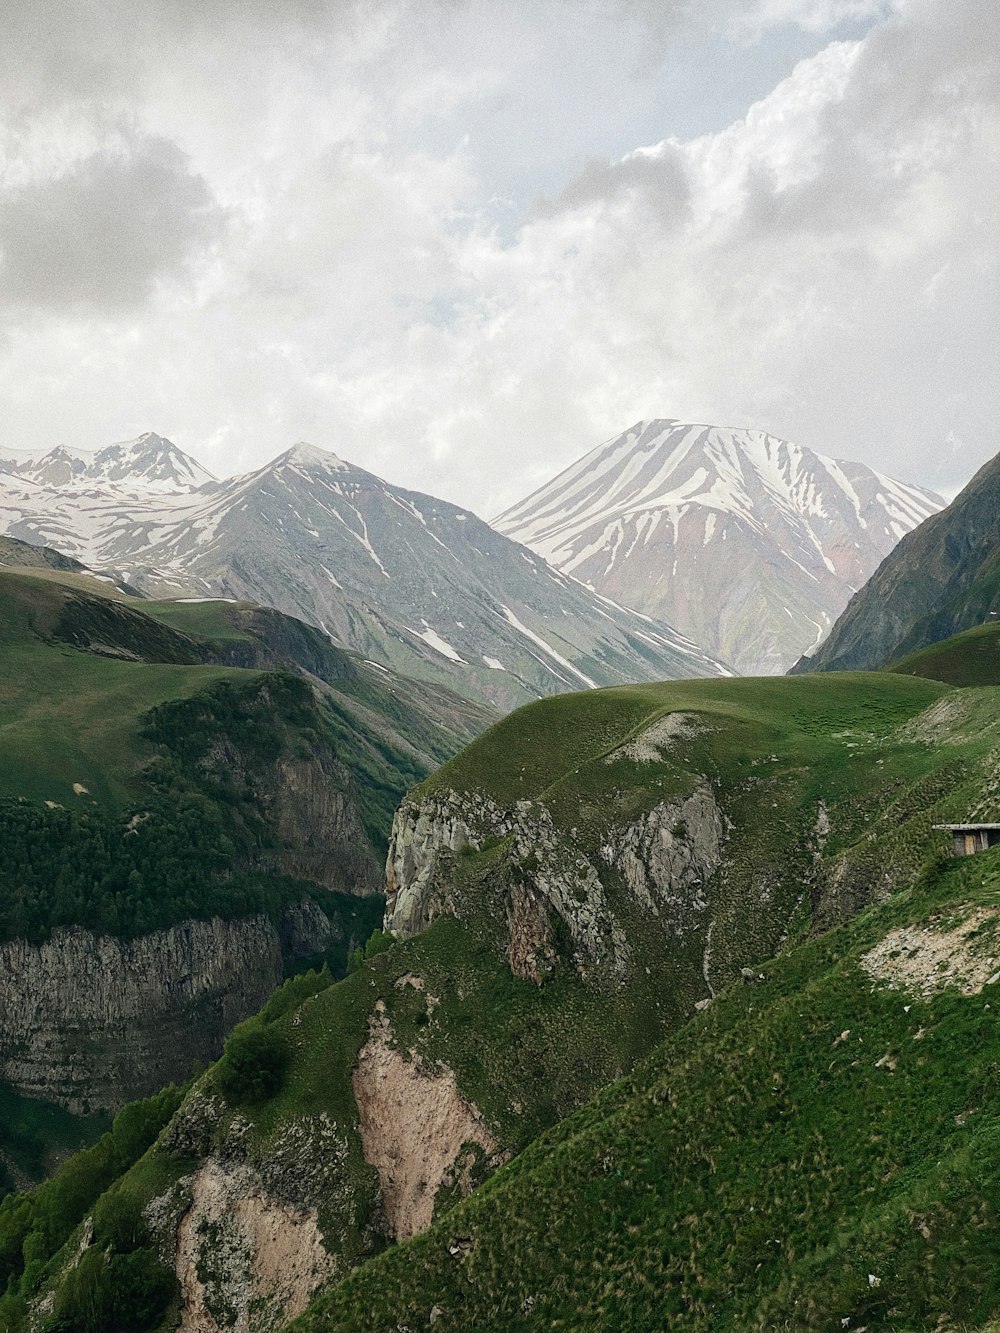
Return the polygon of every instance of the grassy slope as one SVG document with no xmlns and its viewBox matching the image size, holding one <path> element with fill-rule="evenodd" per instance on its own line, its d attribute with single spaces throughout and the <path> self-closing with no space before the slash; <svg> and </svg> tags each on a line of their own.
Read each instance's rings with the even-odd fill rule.
<svg viewBox="0 0 1000 1333">
<path fill-rule="evenodd" d="M 73 784 L 85 785 L 95 801 L 122 803 L 137 794 L 139 769 L 152 752 L 139 735 L 141 715 L 163 699 L 184 698 L 219 680 L 253 679 L 255 673 L 230 664 L 234 657 L 269 669 L 306 670 L 317 681 L 330 725 L 372 808 L 371 832 L 381 851 L 394 807 L 406 789 L 488 725 L 488 714 L 445 691 L 392 676 L 335 647 L 311 627 L 242 602 L 158 602 L 128 598 L 104 581 L 72 571 L 28 568 L 0 571 L 0 794 L 80 805 Z M 110 627 L 94 622 L 97 609 L 108 604 L 120 606 L 125 625 L 111 625 L 116 645 L 145 660 L 116 659 L 104 652 L 82 651 L 66 640 L 80 625 L 102 647 Z"/>
<path fill-rule="evenodd" d="M 873 1063 L 919 1030 L 893 995 L 872 996 L 853 959 L 897 920 L 925 915 L 932 901 L 992 899 L 997 883 L 980 884 L 983 862 L 957 867 L 770 967 L 767 987 L 736 991 L 666 1045 L 637 1084 L 616 1088 L 527 1153 L 427 1237 L 368 1264 L 301 1325 L 311 1330 L 421 1326 L 436 1302 L 459 1328 L 519 1327 L 529 1309 L 538 1327 L 659 1327 L 668 1319 L 706 1329 L 829 1327 L 851 1313 L 886 1324 L 893 1301 L 920 1323 L 926 1310 L 965 1309 L 973 1319 L 994 1306 L 979 1260 L 998 1239 L 989 1209 L 946 1169 L 963 1138 L 950 1116 L 999 1093 L 989 1074 L 998 1053 L 988 1012 L 961 1001 L 946 1041 L 889 1076 Z M 868 891 L 883 892 L 886 866 L 911 884 L 937 849 L 930 823 L 984 804 L 996 818 L 998 797 L 991 768 L 1000 693 L 985 688 L 954 695 L 928 681 L 883 675 L 693 683 L 552 699 L 507 718 L 425 786 L 487 786 L 507 798 L 543 794 L 561 822 L 573 821 L 584 844 L 600 837 L 600 822 L 689 780 L 677 770 L 693 763 L 730 789 L 729 811 L 743 822 L 730 845 L 746 867 L 796 855 L 790 840 L 807 830 L 822 797 L 833 824 L 823 860 L 852 867 L 876 859 Z M 628 990 L 637 1007 L 598 1001 L 560 976 L 532 995 L 491 966 L 488 943 L 480 955 L 480 995 L 441 1015 L 436 1044 L 411 1027 L 399 1041 L 452 1061 L 465 1087 L 511 1144 L 533 1137 L 582 1085 L 565 1076 L 585 1051 L 599 1069 L 601 1047 L 618 1041 L 624 1066 L 638 1055 L 637 1020 L 645 1005 L 645 1036 L 678 1017 L 655 1012 L 675 979 L 654 974 L 655 999 L 637 976 Z M 640 793 L 620 782 L 623 765 L 602 762 L 610 750 L 669 706 L 697 711 L 708 726 L 665 765 L 644 766 Z M 409 969 L 443 984 L 458 957 L 476 965 L 454 922 L 438 922 L 423 936 L 388 954 L 368 983 L 393 1009 L 389 979 Z M 933 1245 L 913 1237 L 899 1218 L 925 1195 Z M 836 1059 L 833 1039 L 849 1027 L 875 1054 Z M 736 894 L 730 925 L 752 935 L 761 911 Z M 447 1252 L 456 1234 L 483 1235 L 466 1266 Z M 868 1289 L 867 1272 L 893 1274 L 889 1259 L 906 1240 L 898 1281 Z M 315 1006 L 331 1015 L 342 1003 L 336 987 Z M 514 1119 L 509 1106 L 520 1088 L 528 1115 Z M 929 1005 L 951 1013 L 946 997 Z"/>
<path fill-rule="evenodd" d="M 0 573 L 0 661 L 0 794 L 79 807 L 82 798 L 73 792 L 75 782 L 87 788 L 93 801 L 119 804 L 135 796 L 141 784 L 139 770 L 153 749 L 140 738 L 141 718 L 150 708 L 167 699 L 182 698 L 234 674 L 229 668 L 115 660 L 48 640 L 65 601 L 65 576 L 48 579 L 32 574 Z"/>
<path fill-rule="evenodd" d="M 618 1086 L 554 1137 L 528 1146 L 681 1027 L 704 990 L 701 937 L 666 943 L 649 915 L 616 898 L 635 953 L 627 986 L 610 991 L 584 985 L 572 967 L 562 963 L 540 987 L 512 976 L 502 952 L 503 844 L 458 859 L 454 868 L 463 920 L 445 917 L 304 1004 L 294 1026 L 284 1018 L 292 1062 L 281 1094 L 245 1109 L 253 1151 L 263 1155 L 292 1122 L 326 1111 L 347 1139 L 342 1183 L 321 1216 L 325 1240 L 350 1266 L 371 1253 L 378 1207 L 375 1174 L 363 1159 L 350 1080 L 377 1001 L 382 1001 L 399 1049 L 450 1067 L 503 1146 L 529 1153 L 462 1209 L 488 1208 L 494 1198 L 505 1219 L 482 1252 L 489 1273 L 469 1327 L 501 1327 L 530 1295 L 570 1328 L 578 1281 L 597 1328 L 632 1318 L 626 1292 L 652 1250 L 694 1290 L 694 1273 L 752 1292 L 757 1262 L 776 1276 L 769 1249 L 792 1213 L 764 1213 L 766 1236 L 754 1231 L 753 1256 L 714 1253 L 720 1237 L 749 1207 L 760 1173 L 768 1176 L 778 1210 L 790 1168 L 809 1179 L 811 1134 L 825 1113 L 808 1088 L 833 1057 L 824 1032 L 889 1020 L 895 1001 L 872 1000 L 849 963 L 836 964 L 858 926 L 811 944 L 779 965 L 767 987 L 732 994 L 671 1042 L 656 1068 L 691 1067 L 672 1088 L 688 1087 L 678 1120 L 664 1122 L 646 1096 Z M 424 785 L 486 787 L 500 799 L 541 794 L 578 846 L 594 848 L 602 829 L 710 776 L 734 825 L 729 846 L 732 863 L 711 894 L 717 923 L 716 985 L 733 978 L 738 962 L 775 953 L 791 923 L 808 924 L 808 890 L 818 877 L 814 831 L 818 799 L 826 801 L 832 826 L 820 867 L 865 861 L 873 828 L 883 835 L 868 893 L 886 892 L 886 872 L 912 883 L 936 846 L 930 823 L 997 795 L 987 786 L 999 694 L 991 690 L 953 692 L 933 681 L 882 674 L 751 681 L 678 682 L 550 699 L 507 718 Z M 368 1268 L 332 1299 L 337 1316 L 315 1315 L 316 1328 L 382 1327 L 391 1304 L 422 1326 L 442 1271 L 437 1249 L 443 1231 Z M 509 1209 L 500 1192 L 566 1134 L 607 1122 L 612 1146 L 601 1139 L 601 1168 L 589 1155 L 576 1196 L 575 1145 L 553 1159 L 568 1181 L 565 1192 L 530 1184 Z M 659 763 L 604 762 L 623 742 L 671 708 L 697 713 L 704 729 L 674 743 Z M 715 1175 L 740 1171 L 741 1144 L 758 1131 L 757 1116 L 766 1117 L 766 1155 L 725 1192 L 729 1211 L 717 1232 L 695 1225 L 711 1208 Z M 829 1208 L 846 1207 L 852 1162 L 870 1130 L 861 1126 L 839 1141 L 841 1184 Z M 642 1143 L 645 1123 L 656 1136 L 643 1161 L 643 1187 L 630 1199 L 631 1166 L 615 1157 L 631 1137 Z M 859 1110 L 859 1094 L 883 1086 L 862 1061 L 840 1104 L 845 1116 Z M 657 1178 L 676 1182 L 678 1208 L 627 1251 L 662 1203 Z M 785 1086 L 793 1077 L 803 1139 L 784 1138 Z M 540 1257 L 534 1267 L 514 1246 L 520 1218 Z M 413 1263 L 414 1304 L 405 1298 L 403 1263 Z M 857 1243 L 857 1216 L 843 1212 L 844 1235 Z M 829 963 L 832 991 L 810 988 Z M 395 984 L 410 973 L 424 979 L 425 991 Z M 506 1292 L 510 1264 L 523 1265 L 524 1293 L 518 1277 Z M 797 1209 L 811 1208 L 822 1193 L 794 1196 Z M 608 1251 L 587 1251 L 590 1225 Z M 592 1293 L 585 1284 L 595 1262 L 603 1272 Z M 648 1328 L 649 1306 L 627 1327 Z M 884 1040 L 902 1040 L 898 1025 L 885 1027 Z M 449 1213 L 443 1230 L 468 1227 Z M 797 1045 L 800 1013 L 810 1040 Z M 171 1167 L 142 1167 L 158 1180 Z M 867 1213 L 868 1184 L 857 1190 Z M 699 1055 L 705 1032 L 717 1034 Z M 888 1137 L 898 1146 L 903 1122 Z"/>
<path fill-rule="evenodd" d="M 300 1333 L 424 1326 L 435 1304 L 443 1327 L 463 1329 L 549 1328 L 834 1329 L 838 1328 L 955 1329 L 979 1323 L 1000 1310 L 1000 1082 L 997 1077 L 996 995 L 945 992 L 928 998 L 873 986 L 857 959 L 894 927 L 944 911 L 954 919 L 978 903 L 1000 911 L 1000 852 L 940 870 L 839 930 L 811 941 L 766 967 L 762 984 L 735 988 L 663 1046 L 628 1080 L 606 1089 L 587 1107 L 548 1133 L 426 1234 L 361 1267 L 293 1327 Z M 448 1250 L 460 1235 L 472 1243 L 467 1258 L 455 1258 Z M 983 948 L 998 952 L 997 922 Z"/>
<path fill-rule="evenodd" d="M 885 669 L 894 673 L 925 677 L 962 687 L 1000 685 L 1000 622 L 989 622 L 909 654 Z"/>
<path fill-rule="evenodd" d="M 225 603 L 159 604 L 126 598 L 107 582 L 68 569 L 27 566 L 0 571 L 0 795 L 35 802 L 52 801 L 76 813 L 113 814 L 149 796 L 144 770 L 158 749 L 143 733 L 145 715 L 156 705 L 189 697 L 219 681 L 256 681 L 260 672 L 189 660 L 191 645 L 210 654 L 220 642 L 252 643 L 254 637 L 233 618 L 237 609 Z M 364 676 L 346 686 L 358 697 L 327 695 L 324 706 L 328 727 L 349 764 L 373 842 L 383 845 L 393 808 L 406 788 L 483 723 L 474 708 L 463 705 L 445 726 L 437 723 L 450 706 L 446 691 L 428 693 L 436 708 L 428 707 L 424 691 L 412 699 L 410 682 L 369 683 Z M 104 1125 L 82 1123 L 55 1107 L 19 1097 L 0 1084 L 0 1190 L 41 1178 L 59 1157 L 94 1138 Z M 131 647 L 181 658 L 175 662 L 125 660 L 82 650 L 58 638 L 67 605 L 82 597 L 132 610 L 128 636 Z M 367 936 L 381 912 L 381 899 L 362 902 L 333 894 L 345 938 L 331 951 L 330 964 L 339 969 L 349 945 Z M 13 543 L 5 558 L 35 559 L 35 549 Z M 166 636 L 157 634 L 157 622 L 170 628 Z"/>
</svg>

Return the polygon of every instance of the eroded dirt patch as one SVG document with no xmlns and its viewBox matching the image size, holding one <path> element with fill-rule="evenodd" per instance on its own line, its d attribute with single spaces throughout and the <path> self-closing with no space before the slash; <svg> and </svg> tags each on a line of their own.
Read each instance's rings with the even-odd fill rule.
<svg viewBox="0 0 1000 1333">
<path fill-rule="evenodd" d="M 465 1144 L 476 1144 L 489 1156 L 498 1148 L 476 1108 L 459 1093 L 453 1071 L 444 1065 L 428 1070 L 416 1056 L 408 1060 L 391 1045 L 391 1026 L 382 1012 L 372 1020 L 370 1039 L 362 1049 L 352 1079 L 365 1158 L 378 1172 L 387 1220 L 395 1240 L 403 1240 L 427 1228 L 432 1221 L 435 1197 L 445 1179 L 462 1179 L 457 1161 Z"/>
<path fill-rule="evenodd" d="M 1000 980 L 1000 909 L 992 906 L 967 911 L 959 909 L 935 917 L 924 923 L 895 929 L 858 961 L 873 980 L 891 989 L 900 989 L 915 995 L 928 996 L 954 988 L 966 995 L 974 995 Z"/>
<path fill-rule="evenodd" d="M 268 1333 L 303 1311 L 318 1287 L 335 1272 L 335 1260 L 323 1247 L 315 1209 L 295 1208 L 268 1196 L 249 1167 L 230 1168 L 210 1157 L 191 1179 L 191 1206 L 182 1217 L 177 1232 L 176 1271 L 184 1296 L 179 1333 Z"/>
<path fill-rule="evenodd" d="M 609 764 L 624 759 L 637 763 L 657 763 L 661 761 L 665 752 L 669 750 L 673 742 L 691 737 L 706 729 L 695 715 L 673 711 L 657 721 L 638 735 L 606 756 L 604 762 Z"/>
</svg>

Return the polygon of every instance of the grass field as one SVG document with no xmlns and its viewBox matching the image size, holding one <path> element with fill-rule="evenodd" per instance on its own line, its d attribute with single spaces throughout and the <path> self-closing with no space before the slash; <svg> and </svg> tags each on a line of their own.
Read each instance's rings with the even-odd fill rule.
<svg viewBox="0 0 1000 1333">
<path fill-rule="evenodd" d="M 886 671 L 939 680 L 960 687 L 967 687 L 1000 685 L 1000 622 L 988 622 L 908 655 L 893 663 Z"/>
<path fill-rule="evenodd" d="M 153 751 L 140 737 L 142 714 L 167 699 L 182 698 L 234 674 L 231 668 L 114 660 L 43 637 L 53 631 L 63 604 L 62 590 L 80 579 L 61 574 L 41 578 L 34 572 L 0 574 L 0 795 L 22 796 L 30 800 L 50 800 L 74 809 L 84 803 L 121 804 L 137 795 L 142 764 Z M 74 791 L 75 785 L 88 789 L 84 794 Z"/>
</svg>

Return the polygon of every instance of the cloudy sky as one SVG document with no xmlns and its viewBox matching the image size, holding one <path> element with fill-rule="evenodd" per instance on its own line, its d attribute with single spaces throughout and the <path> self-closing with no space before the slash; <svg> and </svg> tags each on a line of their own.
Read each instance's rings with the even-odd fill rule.
<svg viewBox="0 0 1000 1333">
<path fill-rule="evenodd" d="M 0 16 L 0 444 L 36 450 L 60 443 L 89 448 L 155 428 L 223 474 L 257 465 L 301 438 L 330 449 L 392 480 L 493 514 L 595 444 L 643 417 L 668 416 L 759 428 L 950 492 L 997 450 L 1000 77 L 997 0 L 356 0 L 19 0 Z"/>
</svg>

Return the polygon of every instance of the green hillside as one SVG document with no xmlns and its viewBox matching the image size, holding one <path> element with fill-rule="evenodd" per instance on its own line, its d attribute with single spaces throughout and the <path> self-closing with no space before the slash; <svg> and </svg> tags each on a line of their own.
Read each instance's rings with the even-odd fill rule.
<svg viewBox="0 0 1000 1333">
<path fill-rule="evenodd" d="M 935 867 L 890 902 L 764 966 L 753 985 L 736 985 L 635 1071 L 536 1142 L 425 1234 L 368 1262 L 291 1327 L 298 1333 L 425 1327 L 432 1309 L 441 1328 L 494 1330 L 519 1328 L 748 1330 L 972 1328 L 1000 1311 L 1000 1092 L 996 1011 L 1000 998 L 1000 852 Z M 881 968 L 872 977 L 864 961 L 881 947 Z M 948 967 L 939 967 L 927 941 L 941 945 Z"/>
<path fill-rule="evenodd" d="M 482 712 L 441 690 L 413 685 L 335 648 L 316 630 L 266 609 L 222 603 L 164 604 L 134 599 L 55 553 L 4 538 L 0 587 L 0 942 L 20 938 L 39 945 L 57 927 L 78 926 L 128 939 L 191 918 L 235 917 L 268 909 L 277 919 L 285 904 L 311 894 L 332 922 L 333 937 L 325 957 L 338 976 L 346 971 L 348 953 L 382 920 L 382 861 L 392 812 L 405 790 L 486 724 Z M 102 1127 L 0 1086 L 0 1188 L 35 1181 Z"/>
<path fill-rule="evenodd" d="M 391 815 L 404 790 L 486 725 L 486 714 L 443 690 L 421 686 L 377 669 L 336 648 L 320 632 L 282 615 L 246 604 L 136 602 L 86 574 L 35 568 L 0 570 L 0 795 L 82 811 L 90 808 L 121 809 L 149 793 L 149 766 L 159 749 L 148 733 L 147 718 L 155 706 L 219 687 L 252 690 L 264 671 L 290 671 L 311 680 L 319 691 L 320 721 L 357 784 L 374 855 L 381 855 Z"/>
<path fill-rule="evenodd" d="M 142 716 L 164 700 L 184 697 L 233 675 L 222 667 L 196 664 L 188 653 L 186 664 L 160 661 L 167 647 L 155 640 L 146 647 L 152 660 L 130 660 L 75 649 L 60 637 L 61 620 L 68 606 L 84 606 L 84 594 L 72 592 L 65 583 L 3 570 L 0 581 L 0 793 L 36 801 L 53 801 L 68 806 L 82 803 L 119 804 L 138 794 L 142 783 L 141 764 L 153 751 L 141 740 Z M 167 641 L 174 657 L 185 657 L 183 640 Z M 136 625 L 155 631 L 157 626 L 136 614 Z M 110 604 L 102 597 L 93 599 L 101 606 Z"/>
<path fill-rule="evenodd" d="M 894 662 L 887 670 L 897 673 L 924 677 L 963 687 L 1000 685 L 1000 622 L 989 622 L 909 654 Z"/>
<path fill-rule="evenodd" d="M 436 1303 L 453 1327 L 659 1327 L 668 1315 L 704 1329 L 828 1327 L 832 1308 L 861 1325 L 929 1327 L 927 1310 L 983 1321 L 993 1309 L 985 1255 L 995 1240 L 990 1202 L 972 1199 L 969 1171 L 991 1171 L 989 1134 L 962 1153 L 996 1105 L 990 1011 L 947 990 L 923 999 L 879 988 L 858 971 L 858 958 L 893 929 L 946 909 L 946 927 L 994 901 L 994 858 L 952 867 L 931 824 L 954 817 L 998 817 L 992 730 L 1000 693 L 888 674 L 668 683 L 551 698 L 504 719 L 411 794 L 399 817 L 426 833 L 438 811 L 460 813 L 480 841 L 441 848 L 429 928 L 376 954 L 344 981 L 284 1000 L 237 1033 L 225 1058 L 192 1090 L 164 1138 L 117 1186 L 152 1218 L 189 1207 L 195 1180 L 222 1169 L 255 1193 L 312 1208 L 337 1275 L 358 1269 L 307 1316 L 308 1329 L 424 1327 Z M 651 898 L 609 853 L 622 831 L 662 814 L 653 843 L 688 848 L 701 835 L 674 812 L 710 802 L 717 801 L 726 843 L 723 861 L 679 892 Z M 274 1308 L 245 1275 L 256 1270 L 221 1220 L 195 1215 L 197 1265 L 185 1269 L 185 1287 L 214 1309 L 252 1308 L 251 1333 L 276 1328 Z M 524 970 L 518 912 L 526 901 L 539 905 L 548 929 L 541 965 Z M 466 1139 L 436 1175 L 424 1139 L 449 1105 Z M 54 1284 L 67 1311 L 75 1298 L 58 1277 L 67 1254 L 53 1254 L 43 1275 L 16 1277 L 24 1300 Z M 436 1224 L 425 1238 L 374 1257 L 411 1224 L 399 1202 Z M 398 1082 L 389 1111 L 364 1079 L 371 1068 Z M 991 949 L 992 918 L 983 918 L 973 949 Z M 499 832 L 479 839 L 476 821 L 486 810 Z M 154 1242 L 170 1251 L 172 1231 L 155 1230 Z M 603 911 L 595 937 L 583 928 Z"/>
</svg>

